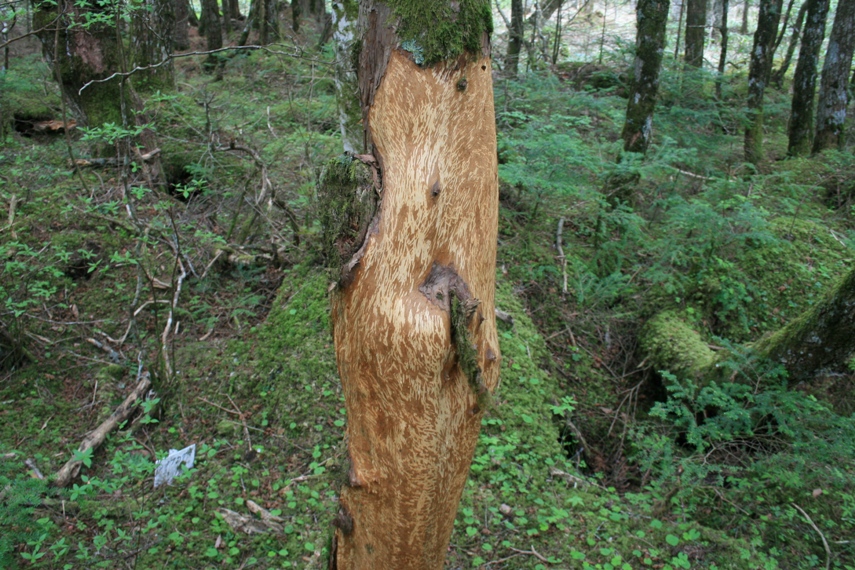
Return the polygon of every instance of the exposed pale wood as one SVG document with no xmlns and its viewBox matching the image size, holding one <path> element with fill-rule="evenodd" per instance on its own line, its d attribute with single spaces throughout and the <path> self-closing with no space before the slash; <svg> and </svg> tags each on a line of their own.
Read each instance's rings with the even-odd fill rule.
<svg viewBox="0 0 855 570">
<path fill-rule="evenodd" d="M 485 386 L 492 391 L 498 383 L 499 362 L 494 300 L 498 197 L 497 163 L 490 59 L 460 60 L 430 68 L 417 67 L 403 51 L 392 51 L 383 70 L 379 69 L 386 51 L 380 46 L 363 92 L 374 155 L 382 166 L 382 198 L 378 223 L 369 234 L 351 281 L 333 295 L 333 324 L 337 356 L 348 412 L 347 434 L 351 464 L 348 484 L 343 488 L 332 569 L 441 569 L 483 415 L 475 392 L 458 363 L 446 302 L 453 288 L 450 281 L 458 278 L 477 306 L 468 329 L 477 352 L 477 362 Z M 425 284 L 432 271 L 439 281 Z M 367 41 L 362 54 L 373 49 Z"/>
</svg>

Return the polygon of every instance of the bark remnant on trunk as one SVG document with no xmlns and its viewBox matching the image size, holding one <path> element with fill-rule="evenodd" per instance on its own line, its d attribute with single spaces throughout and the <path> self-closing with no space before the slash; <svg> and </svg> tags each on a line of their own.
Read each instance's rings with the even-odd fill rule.
<svg viewBox="0 0 855 570">
<path fill-rule="evenodd" d="M 367 154 L 351 154 L 328 168 L 319 193 L 339 227 L 324 238 L 337 283 L 332 292 L 333 335 L 348 415 L 347 436 L 351 468 L 340 498 L 330 569 L 441 569 L 486 405 L 498 382 L 499 354 L 494 305 L 496 239 L 498 224 L 498 188 L 495 122 L 487 21 L 490 3 L 478 0 L 450 2 L 364 0 L 360 4 L 356 46 L 346 50 L 358 62 L 358 107 L 365 133 L 360 142 Z M 344 181 L 337 190 L 329 180 Z"/>
<path fill-rule="evenodd" d="M 855 1 L 841 1 L 838 5 L 825 57 L 819 92 L 816 121 L 817 125 L 813 148 L 813 154 L 829 148 L 842 148 L 844 144 L 844 125 L 846 117 L 850 74 L 855 44 Z"/>
<path fill-rule="evenodd" d="M 826 20 L 829 7 L 829 0 L 809 0 L 799 56 L 794 77 L 792 103 L 789 126 L 788 154 L 792 156 L 810 154 L 812 142 L 814 115 L 814 105 L 820 52 L 825 35 Z"/>
<path fill-rule="evenodd" d="M 652 136 L 652 122 L 659 82 L 659 77 L 664 50 L 666 25 L 670 6 L 670 0 L 639 0 L 637 8 L 637 35 L 632 87 L 630 91 L 622 137 L 625 151 L 645 154 Z"/>
</svg>

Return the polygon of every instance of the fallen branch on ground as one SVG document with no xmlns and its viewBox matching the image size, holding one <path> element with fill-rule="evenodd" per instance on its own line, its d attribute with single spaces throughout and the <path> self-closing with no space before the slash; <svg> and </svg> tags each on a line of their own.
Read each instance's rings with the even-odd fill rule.
<svg viewBox="0 0 855 570">
<path fill-rule="evenodd" d="M 103 443 L 107 435 L 115 429 L 131 415 L 139 402 L 148 391 L 151 384 L 150 373 L 141 371 L 138 375 L 138 384 L 119 407 L 103 422 L 85 438 L 78 448 L 78 454 L 91 449 L 95 449 Z M 58 487 L 66 487 L 78 475 L 83 464 L 82 460 L 72 458 L 55 475 L 53 483 Z"/>
</svg>

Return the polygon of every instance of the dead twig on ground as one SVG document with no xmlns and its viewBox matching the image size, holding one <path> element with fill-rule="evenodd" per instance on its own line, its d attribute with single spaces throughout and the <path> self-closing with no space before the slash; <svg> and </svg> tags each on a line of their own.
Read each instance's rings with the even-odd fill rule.
<svg viewBox="0 0 855 570">
<path fill-rule="evenodd" d="M 139 402 L 148 391 L 151 385 L 150 373 L 142 371 L 142 365 L 140 365 L 137 378 L 138 382 L 136 386 L 119 407 L 103 422 L 94 430 L 88 434 L 78 448 L 77 455 L 100 446 L 109 434 L 131 415 Z M 58 487 L 66 487 L 78 475 L 83 464 L 82 459 L 72 458 L 55 475 L 53 483 Z"/>
</svg>

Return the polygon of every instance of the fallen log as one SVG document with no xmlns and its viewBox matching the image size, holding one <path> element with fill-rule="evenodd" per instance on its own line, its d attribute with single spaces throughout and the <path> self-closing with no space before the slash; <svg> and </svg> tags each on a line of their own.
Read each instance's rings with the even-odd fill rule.
<svg viewBox="0 0 855 570">
<path fill-rule="evenodd" d="M 138 384 L 119 407 L 102 423 L 85 437 L 78 448 L 78 455 L 90 449 L 95 449 L 101 445 L 108 434 L 119 426 L 123 422 L 130 417 L 138 404 L 148 391 L 151 385 L 151 377 L 147 371 L 138 376 Z M 53 484 L 58 487 L 66 487 L 78 475 L 83 464 L 83 460 L 72 458 L 58 471 L 53 480 Z"/>
</svg>

